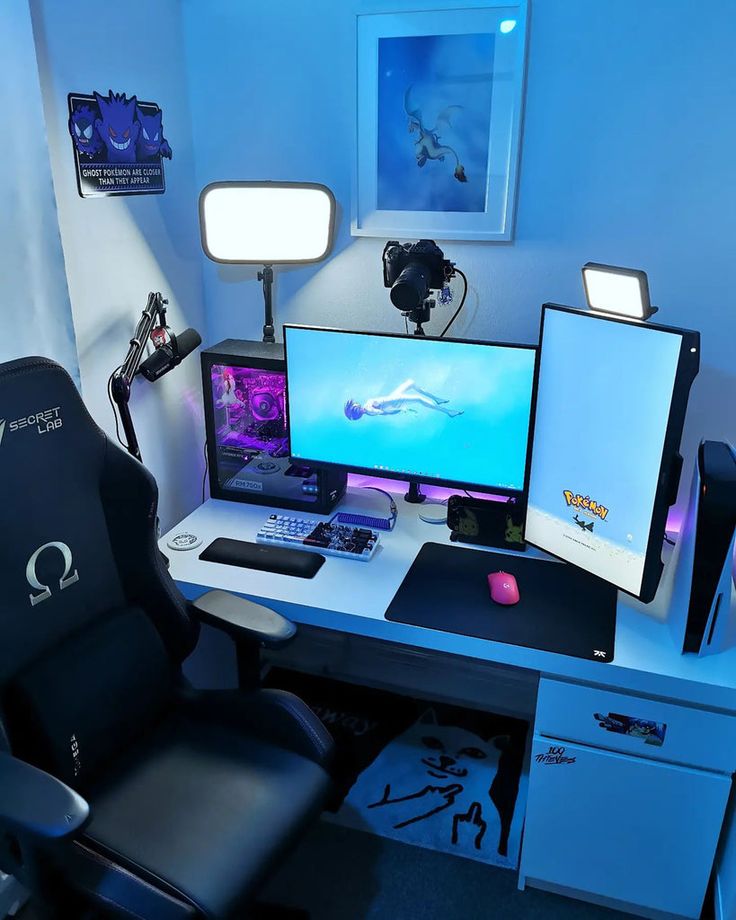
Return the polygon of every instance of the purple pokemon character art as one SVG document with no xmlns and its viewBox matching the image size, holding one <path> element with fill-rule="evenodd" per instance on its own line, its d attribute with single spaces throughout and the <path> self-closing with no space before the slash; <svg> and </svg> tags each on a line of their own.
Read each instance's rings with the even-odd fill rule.
<svg viewBox="0 0 736 920">
<path fill-rule="evenodd" d="M 137 106 L 137 117 L 141 127 L 137 145 L 137 155 L 139 161 L 149 158 L 161 156 L 171 159 L 173 154 L 171 148 L 163 135 L 162 122 L 162 113 L 160 109 L 152 115 L 147 115 Z"/>
<path fill-rule="evenodd" d="M 140 130 L 140 123 L 136 121 L 137 100 L 135 96 L 127 100 L 125 94 L 114 93 L 111 89 L 107 98 L 98 93 L 94 93 L 100 112 L 101 117 L 96 120 L 95 125 L 102 141 L 107 148 L 108 162 L 115 163 L 136 163 L 136 144 Z"/>
<path fill-rule="evenodd" d="M 68 122 L 69 132 L 78 152 L 89 157 L 95 156 L 102 148 L 102 143 L 95 124 L 95 115 L 89 106 L 84 105 L 74 110 L 71 115 Z"/>
<path fill-rule="evenodd" d="M 172 159 L 172 148 L 163 134 L 162 111 L 156 103 L 139 101 L 137 96 L 114 92 L 111 88 L 106 95 L 95 92 L 88 94 L 70 93 L 68 97 L 69 111 L 68 129 L 74 145 L 79 193 L 83 197 L 90 197 L 123 194 L 160 193 L 166 191 L 162 158 Z"/>
</svg>

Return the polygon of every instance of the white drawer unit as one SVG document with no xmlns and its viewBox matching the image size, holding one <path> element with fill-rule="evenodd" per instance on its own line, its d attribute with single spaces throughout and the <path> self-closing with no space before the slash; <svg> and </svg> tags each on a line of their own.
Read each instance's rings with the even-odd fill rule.
<svg viewBox="0 0 736 920">
<path fill-rule="evenodd" d="M 736 763 L 736 717 L 598 688 L 543 678 L 539 687 L 521 865 L 522 880 L 629 909 L 698 919 L 712 869 Z"/>
<path fill-rule="evenodd" d="M 543 678 L 539 682 L 535 730 L 540 734 L 639 756 L 728 773 L 736 772 L 736 717 L 729 715 L 637 697 L 604 689 Z M 646 722 L 661 728 L 646 734 Z M 630 735 L 623 732 L 632 722 L 638 723 Z"/>
<path fill-rule="evenodd" d="M 722 774 L 667 764 L 536 735 L 534 739 L 520 875 L 533 884 L 535 880 L 605 899 L 691 918 L 699 918 L 732 781 Z"/>
</svg>

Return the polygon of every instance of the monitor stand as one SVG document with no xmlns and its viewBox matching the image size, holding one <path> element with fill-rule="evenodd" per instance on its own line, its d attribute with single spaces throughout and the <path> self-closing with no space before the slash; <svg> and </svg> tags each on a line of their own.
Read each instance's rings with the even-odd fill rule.
<svg viewBox="0 0 736 920">
<path fill-rule="evenodd" d="M 421 484 L 415 481 L 411 481 L 409 484 L 409 489 L 404 496 L 404 500 L 409 503 L 418 504 L 422 503 L 426 500 L 427 496 L 421 492 Z"/>
</svg>

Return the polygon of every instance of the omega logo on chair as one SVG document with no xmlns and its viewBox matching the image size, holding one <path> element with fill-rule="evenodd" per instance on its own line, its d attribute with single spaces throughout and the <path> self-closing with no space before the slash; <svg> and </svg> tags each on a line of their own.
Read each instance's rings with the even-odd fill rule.
<svg viewBox="0 0 736 920">
<path fill-rule="evenodd" d="M 80 580 L 76 569 L 70 574 L 73 564 L 73 558 L 71 550 L 66 543 L 55 541 L 51 541 L 37 548 L 28 561 L 26 568 L 26 578 L 29 585 L 41 593 L 37 594 L 29 593 L 30 606 L 36 606 L 51 597 L 52 593 L 50 586 L 40 583 L 36 573 L 36 568 L 39 557 L 46 550 L 54 549 L 61 553 L 64 563 L 64 570 L 59 582 L 59 587 L 61 591 Z"/>
</svg>

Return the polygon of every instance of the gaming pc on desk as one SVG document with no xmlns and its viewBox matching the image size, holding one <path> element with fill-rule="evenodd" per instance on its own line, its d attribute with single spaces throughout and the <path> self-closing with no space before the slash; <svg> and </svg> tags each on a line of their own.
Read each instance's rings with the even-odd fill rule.
<svg viewBox="0 0 736 920">
<path fill-rule="evenodd" d="M 329 513 L 346 491 L 347 474 L 341 469 L 316 470 L 303 462 L 291 462 L 286 418 L 284 353 L 282 345 L 228 339 L 201 352 L 210 490 L 211 497 L 324 514 Z"/>
</svg>

